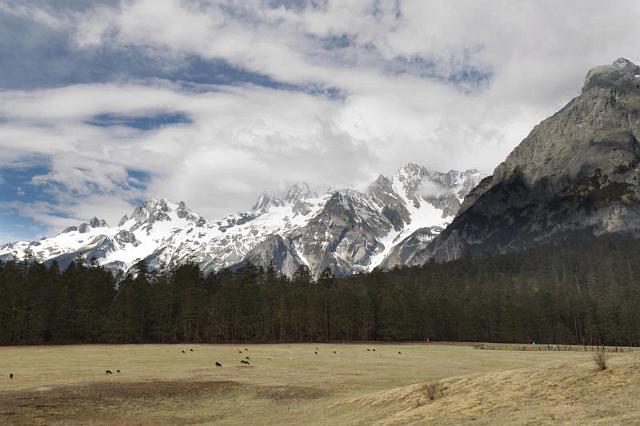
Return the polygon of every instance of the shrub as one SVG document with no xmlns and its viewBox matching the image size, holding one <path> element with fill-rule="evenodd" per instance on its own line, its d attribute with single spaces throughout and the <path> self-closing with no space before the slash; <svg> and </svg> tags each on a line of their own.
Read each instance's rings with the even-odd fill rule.
<svg viewBox="0 0 640 426">
<path fill-rule="evenodd" d="M 607 369 L 608 367 L 608 355 L 604 348 L 600 349 L 600 347 L 593 355 L 593 359 L 598 368 L 603 371 Z"/>
<path fill-rule="evenodd" d="M 444 392 L 446 388 L 441 382 L 436 381 L 426 384 L 425 389 L 426 394 L 430 400 L 434 400 L 444 396 Z"/>
</svg>

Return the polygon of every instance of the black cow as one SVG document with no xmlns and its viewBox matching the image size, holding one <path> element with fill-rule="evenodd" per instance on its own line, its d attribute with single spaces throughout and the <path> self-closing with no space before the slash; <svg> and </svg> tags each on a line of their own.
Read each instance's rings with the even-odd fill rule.
<svg viewBox="0 0 640 426">
<path fill-rule="evenodd" d="M 215 362 L 215 366 L 218 367 L 222 367 L 222 364 L 218 362 Z"/>
<path fill-rule="evenodd" d="M 105 373 L 105 375 L 109 375 L 113 374 L 111 370 L 106 370 Z"/>
<path fill-rule="evenodd" d="M 10 373 L 9 376 L 10 379 L 13 379 L 14 376 L 13 373 Z"/>
<path fill-rule="evenodd" d="M 119 374 L 121 372 L 118 368 L 117 373 Z"/>
</svg>

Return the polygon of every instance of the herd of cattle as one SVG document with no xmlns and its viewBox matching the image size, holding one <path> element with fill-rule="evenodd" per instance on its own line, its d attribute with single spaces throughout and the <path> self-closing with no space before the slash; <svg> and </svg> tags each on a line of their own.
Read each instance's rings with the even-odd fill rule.
<svg viewBox="0 0 640 426">
<path fill-rule="evenodd" d="M 244 359 L 240 359 L 240 363 L 244 365 L 251 365 L 249 361 L 250 361 L 250 357 L 245 354 L 249 352 L 249 348 L 244 348 L 244 353 L 242 349 L 238 350 L 239 354 L 245 355 Z M 214 361 L 214 367 L 218 368 L 222 368 L 222 364 L 218 361 Z M 113 371 L 110 369 L 105 370 L 105 375 L 112 375 Z M 366 352 L 374 352 L 377 350 L 374 348 L 366 348 Z M 314 354 L 317 355 L 319 354 L 319 349 L 317 346 L 314 351 Z M 9 373 L 9 379 L 14 379 L 14 373 Z M 116 369 L 116 374 L 121 374 L 121 369 Z M 188 352 L 194 352 L 194 349 L 190 348 Z M 186 354 L 186 350 L 181 350 L 181 353 Z M 337 354 L 337 350 L 333 350 L 333 354 Z M 398 353 L 400 355 L 403 353 L 399 350 Z M 268 357 L 266 358 L 269 360 L 272 358 Z"/>
</svg>

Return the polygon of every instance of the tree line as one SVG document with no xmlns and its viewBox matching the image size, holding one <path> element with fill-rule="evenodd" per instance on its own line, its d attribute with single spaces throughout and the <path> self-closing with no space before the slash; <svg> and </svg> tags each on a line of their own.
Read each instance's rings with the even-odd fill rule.
<svg viewBox="0 0 640 426">
<path fill-rule="evenodd" d="M 204 276 L 196 265 L 185 264 L 168 273 L 151 273 L 143 262 L 136 264 L 136 272 L 117 282 L 111 273 L 95 262 L 87 264 L 78 259 L 62 272 L 55 262 L 51 264 L 8 262 L 0 265 L 0 344 L 183 342 L 216 342 L 416 341 L 420 340 L 514 342 L 640 346 L 640 242 L 632 237 L 612 235 L 598 238 L 576 239 L 512 254 L 465 258 L 445 264 L 430 263 L 425 266 L 359 274 L 351 277 L 335 278 L 328 269 L 315 281 L 307 268 L 302 267 L 290 278 L 280 275 L 273 269 L 248 265 L 236 270 L 226 269 Z"/>
</svg>

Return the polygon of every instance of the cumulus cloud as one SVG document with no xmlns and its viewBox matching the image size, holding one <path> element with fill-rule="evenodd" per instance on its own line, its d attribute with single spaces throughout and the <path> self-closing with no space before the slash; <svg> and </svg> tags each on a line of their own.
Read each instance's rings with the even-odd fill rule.
<svg viewBox="0 0 640 426">
<path fill-rule="evenodd" d="M 461 1 L 285 1 L 126 0 L 91 3 L 38 1 L 30 3 L 0 0 L 0 18 L 29 29 L 29 45 L 23 50 L 33 58 L 18 58 L 0 42 L 0 65 L 8 72 L 0 80 L 0 170 L 35 162 L 46 166 L 24 183 L 45 193 L 47 201 L 0 199 L 0 209 L 13 209 L 53 229 L 64 223 L 100 214 L 113 223 L 140 198 L 164 196 L 184 200 L 195 210 L 211 218 L 246 209 L 260 191 L 281 192 L 292 182 L 306 181 L 319 190 L 329 186 L 364 187 L 380 173 L 389 174 L 410 161 L 438 170 L 477 168 L 489 173 L 536 123 L 555 111 L 578 93 L 587 69 L 622 56 L 639 60 L 637 25 L 640 6 L 628 0 L 607 4 L 594 0 L 561 2 Z M 123 120 L 97 126 L 97 117 L 165 117 L 175 115 L 187 119 L 136 127 Z M 66 63 L 58 64 L 45 54 L 48 38 L 65 55 Z M 38 60 L 47 65 L 53 81 L 38 75 Z M 8 32 L 6 39 L 18 43 L 24 39 Z"/>
</svg>

